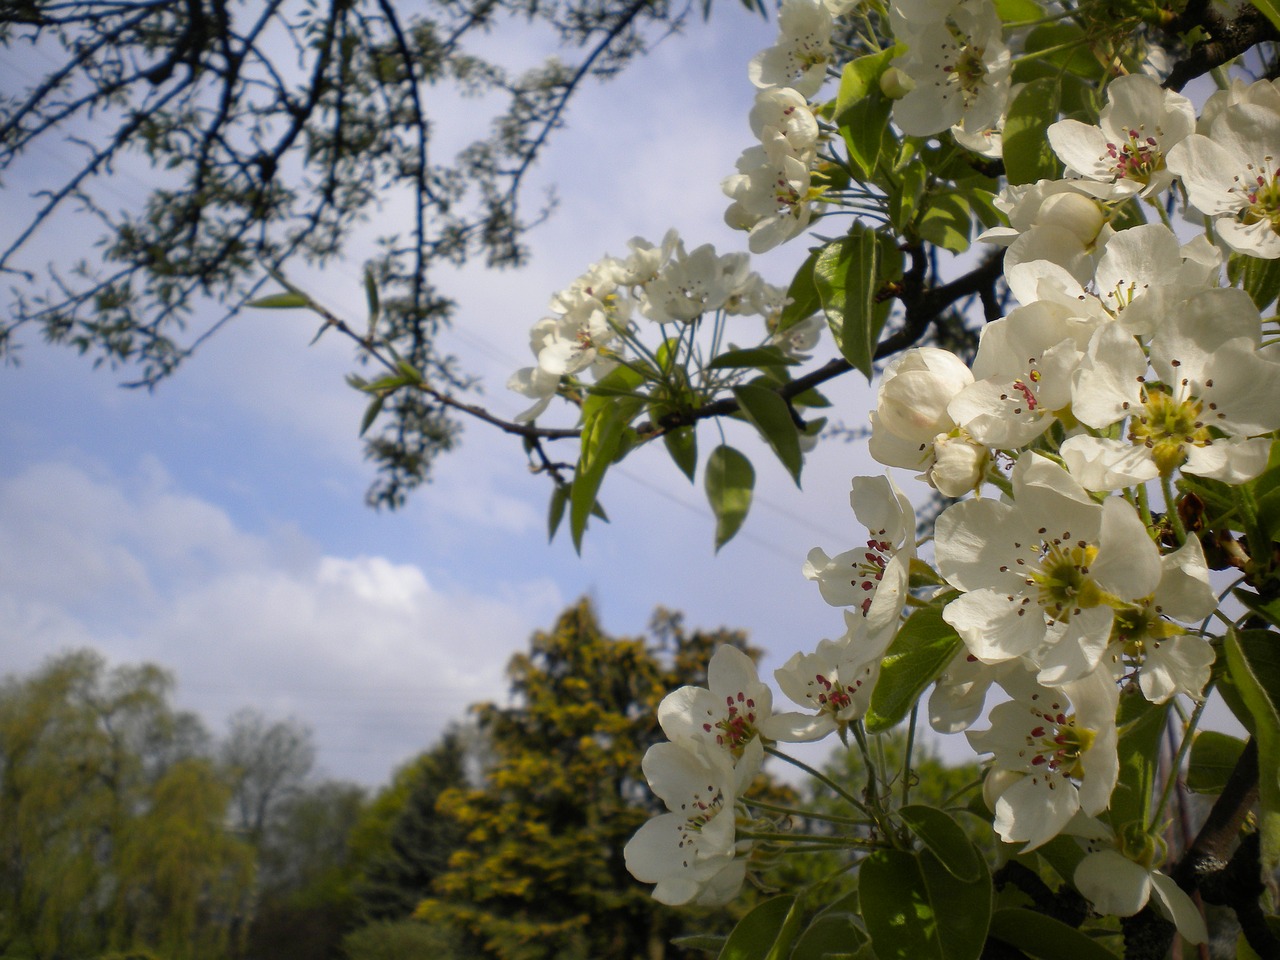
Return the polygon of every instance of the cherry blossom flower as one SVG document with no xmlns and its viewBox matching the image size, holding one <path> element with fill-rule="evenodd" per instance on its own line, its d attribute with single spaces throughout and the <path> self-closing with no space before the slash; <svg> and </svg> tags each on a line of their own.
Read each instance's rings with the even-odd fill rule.
<svg viewBox="0 0 1280 960">
<path fill-rule="evenodd" d="M 1202 547 L 1194 536 L 1177 550 L 1161 557 L 1161 578 L 1153 596 L 1143 599 L 1132 607 L 1117 610 L 1112 631 L 1113 674 L 1131 666 L 1137 673 L 1139 687 L 1146 700 L 1162 704 L 1178 693 L 1199 700 L 1209 678 L 1215 654 L 1206 638 L 1191 633 L 1169 621 L 1198 622 L 1209 616 L 1217 605 Z"/>
<path fill-rule="evenodd" d="M 749 79 L 757 87 L 789 87 L 806 97 L 814 97 L 824 82 L 828 65 L 832 63 L 834 54 L 832 43 L 833 20 L 831 12 L 821 0 L 783 0 L 779 12 L 780 35 L 775 45 L 757 54 L 751 61 L 748 68 Z"/>
<path fill-rule="evenodd" d="M 956 125 L 972 135 L 995 127 L 1006 107 L 1010 88 L 1011 55 L 1002 38 L 1002 23 L 991 0 L 955 0 L 924 6 L 925 18 L 917 19 L 900 3 L 891 7 L 895 36 L 907 45 L 907 52 L 893 61 L 893 65 L 910 78 L 914 86 L 893 104 L 893 120 L 904 133 L 913 136 L 930 136 Z"/>
<path fill-rule="evenodd" d="M 983 478 L 989 458 L 989 449 L 973 440 L 951 417 L 947 406 L 958 393 L 973 382 L 973 374 L 964 362 L 948 351 L 926 346 L 903 352 L 886 367 L 878 389 L 876 410 L 871 415 L 872 433 L 868 450 L 879 463 L 924 471 L 918 478 L 930 484 L 945 496 L 958 497 L 976 488 Z"/>
<path fill-rule="evenodd" d="M 1079 811 L 1093 816 L 1107 807 L 1118 777 L 1116 711 L 1119 693 L 1108 671 L 1102 668 L 1057 689 L 1042 688 L 991 708 L 989 729 L 966 733 L 976 751 L 994 754 L 983 792 L 995 809 L 994 829 L 1005 842 L 1026 842 L 1023 852 L 1036 848 L 1059 834 Z"/>
<path fill-rule="evenodd" d="M 699 740 L 726 751 L 740 762 L 754 763 L 758 769 L 762 755 L 759 735 L 760 725 L 771 715 L 772 691 L 760 681 L 752 658 L 733 646 L 720 645 L 708 663 L 707 688 L 690 685 L 681 687 L 665 696 L 658 709 L 658 720 L 665 734 L 672 741 Z"/>
<path fill-rule="evenodd" d="M 1169 152 L 1167 166 L 1182 180 L 1191 206 L 1206 216 L 1214 218 L 1217 233 L 1232 250 L 1268 260 L 1280 257 L 1280 113 L 1269 105 L 1247 102 L 1224 108 L 1213 122 L 1208 135 L 1191 134 Z"/>
<path fill-rule="evenodd" d="M 1081 837 L 1087 853 L 1077 866 L 1072 879 L 1074 885 L 1099 914 L 1123 917 L 1134 916 L 1150 902 L 1160 914 L 1175 924 L 1180 935 L 1194 945 L 1207 942 L 1208 934 L 1204 919 L 1192 898 L 1170 878 L 1153 867 L 1156 845 L 1154 839 L 1144 834 L 1136 838 L 1135 849 L 1127 852 L 1124 841 L 1097 818 L 1078 815 L 1063 832 Z"/>
<path fill-rule="evenodd" d="M 630 873 L 640 882 L 657 884 L 652 894 L 657 901 L 674 906 L 685 903 L 720 904 L 733 898 L 745 875 L 745 862 L 736 859 L 734 802 L 749 778 L 734 767 L 728 753 L 696 740 L 677 743 L 660 743 L 649 747 L 641 766 L 654 793 L 665 802 L 669 812 L 648 820 L 624 847 L 624 860 Z"/>
<path fill-rule="evenodd" d="M 725 221 L 731 228 L 749 231 L 748 246 L 752 253 L 765 252 L 798 235 L 808 226 L 812 214 L 811 203 L 815 196 L 807 161 L 796 156 L 781 133 L 775 130 L 765 130 L 766 138 L 762 145 L 745 150 L 737 162 L 738 173 L 727 177 L 722 183 L 723 193 L 734 201 L 725 212 Z"/>
<path fill-rule="evenodd" d="M 1061 467 L 1036 453 L 1022 455 L 1012 472 L 1013 503 L 971 499 L 949 507 L 937 520 L 935 553 L 939 574 L 964 593 L 945 607 L 942 617 L 956 629 L 972 655 L 989 664 L 1020 658 L 1039 669 L 1039 682 L 1054 687 L 1086 675 L 1099 665 L 1110 641 L 1115 608 L 1153 594 L 1160 579 L 1159 553 L 1133 507 L 1121 498 L 1111 497 L 1099 505 Z"/>
<path fill-rule="evenodd" d="M 784 138 L 796 157 L 806 161 L 814 154 L 820 131 L 816 117 L 804 96 L 790 87 L 772 87 L 758 91 L 749 119 L 753 133 L 763 141 L 770 138 L 768 132 L 775 132 Z"/>
<path fill-rule="evenodd" d="M 972 369 L 976 382 L 962 390 L 948 405 L 948 414 L 978 442 L 996 448 L 1016 448 L 1029 443 L 1050 427 L 1071 402 L 1071 378 L 1099 321 L 1070 306 L 1044 301 L 1017 308 L 1007 316 L 984 327 Z"/>
<path fill-rule="evenodd" d="M 747 281 L 750 273 L 748 255 L 744 253 L 718 255 L 711 244 L 704 244 L 687 253 L 681 240 L 656 278 L 643 285 L 644 295 L 640 309 L 645 316 L 657 322 L 687 322 L 720 309 Z"/>
<path fill-rule="evenodd" d="M 848 636 L 840 641 L 822 640 L 814 653 L 796 652 L 774 676 L 785 694 L 794 702 L 813 710 L 812 714 L 790 712 L 776 713 L 762 724 L 762 731 L 772 739 L 787 742 L 809 742 L 821 739 L 865 715 L 880 667 L 880 652 L 870 649 L 855 636 Z M 859 620 L 847 614 L 853 634 L 860 630 Z"/>
<path fill-rule="evenodd" d="M 1265 468 L 1271 444 L 1268 434 L 1280 427 L 1280 363 L 1271 351 L 1259 350 L 1261 319 L 1249 296 L 1240 289 L 1215 287 L 1179 302 L 1151 339 L 1150 366 L 1156 377 L 1148 377 L 1148 358 L 1139 344 L 1125 331 L 1104 326 L 1097 333 L 1074 376 L 1073 411 L 1080 421 L 1099 430 L 1128 418 L 1128 441 L 1095 436 L 1075 438 L 1064 445 L 1077 461 L 1077 473 L 1087 461 L 1094 465 L 1088 477 L 1097 489 L 1123 485 L 1125 475 L 1145 479 L 1140 465 L 1167 477 L 1175 470 L 1237 484 L 1255 477 Z"/>
<path fill-rule="evenodd" d="M 850 499 L 856 517 L 868 528 L 869 537 L 866 544 L 830 558 L 820 547 L 811 550 L 803 569 L 805 577 L 817 582 L 823 598 L 829 605 L 856 607 L 856 616 L 866 622 L 865 644 L 868 654 L 880 655 L 891 641 L 907 596 L 910 564 L 915 555 L 915 514 L 910 502 L 888 476 L 853 478 Z"/>
<path fill-rule="evenodd" d="M 1171 148 L 1195 130 L 1195 108 L 1186 97 L 1162 88 L 1156 79 L 1140 74 L 1117 77 L 1107 86 L 1107 102 L 1100 112 L 1097 127 L 1068 118 L 1049 125 L 1047 134 L 1050 144 L 1071 173 L 1092 180 L 1113 184 L 1115 196 L 1149 196 L 1168 188 L 1174 176 L 1166 167 L 1165 158 Z"/>
</svg>

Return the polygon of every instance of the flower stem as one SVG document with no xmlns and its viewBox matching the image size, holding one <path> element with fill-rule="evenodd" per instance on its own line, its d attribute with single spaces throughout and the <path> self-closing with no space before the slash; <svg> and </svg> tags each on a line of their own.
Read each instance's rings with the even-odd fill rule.
<svg viewBox="0 0 1280 960">
<path fill-rule="evenodd" d="M 815 768 L 796 758 L 781 752 L 775 747 L 765 746 L 766 753 L 776 757 L 804 771 L 829 788 L 861 812 L 874 819 L 874 814 L 865 804 L 833 780 Z"/>
<path fill-rule="evenodd" d="M 1172 794 L 1173 788 L 1179 778 L 1179 773 L 1193 739 L 1193 735 L 1205 708 L 1215 682 L 1211 679 L 1202 693 L 1203 698 L 1196 705 L 1190 718 L 1185 725 L 1182 741 L 1172 763 L 1148 831 L 1153 834 L 1162 828 L 1161 823 L 1164 810 Z"/>
<path fill-rule="evenodd" d="M 750 806 L 759 808 L 773 813 L 848 825 L 861 826 L 871 826 L 874 822 L 869 820 L 815 812 L 787 807 L 782 805 L 751 798 L 740 798 L 742 802 Z"/>
</svg>

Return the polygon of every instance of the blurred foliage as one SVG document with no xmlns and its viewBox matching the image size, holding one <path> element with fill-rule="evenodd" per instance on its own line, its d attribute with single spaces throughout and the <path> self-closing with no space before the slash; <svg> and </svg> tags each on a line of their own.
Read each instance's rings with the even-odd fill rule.
<svg viewBox="0 0 1280 960">
<path fill-rule="evenodd" d="M 7 678 L 0 690 L 0 950 L 11 957 L 56 958 L 148 949 L 170 960 L 200 960 L 225 956 L 231 945 L 231 919 L 249 908 L 254 866 L 251 847 L 224 828 L 230 790 L 203 751 L 207 737 L 196 719 L 171 708 L 172 677 L 153 665 L 109 668 L 98 654 L 83 650 L 54 659 L 26 679 Z"/>
<path fill-rule="evenodd" d="M 366 266 L 383 294 L 368 337 L 388 344 L 442 391 L 466 391 L 473 381 L 435 341 L 455 306 L 435 285 L 434 272 L 478 257 L 492 267 L 519 265 L 526 257 L 525 234 L 552 211 L 554 196 L 525 203 L 525 181 L 583 84 L 609 78 L 644 53 L 651 40 L 680 29 L 692 6 L 660 0 L 439 0 L 413 4 L 384 0 L 265 0 L 261 3 L 25 0 L 0 4 L 0 47 L 31 81 L 0 94 L 0 176 L 30 185 L 35 198 L 0 241 L 0 272 L 22 279 L 0 320 L 0 357 L 12 357 L 24 327 L 104 363 L 131 368 L 140 384 L 155 385 L 257 293 L 272 270 L 324 267 L 341 258 L 359 225 L 378 219 L 375 254 Z M 386 404 L 378 427 L 366 435 L 366 453 L 378 469 L 369 502 L 393 507 L 429 475 L 431 460 L 456 442 L 459 426 L 442 404 L 407 390 Z M 547 58 L 521 71 L 489 58 L 490 33 L 505 26 L 541 44 Z M 50 167 L 50 150 L 68 161 Z M 52 234 L 58 247 L 40 246 Z"/>
</svg>

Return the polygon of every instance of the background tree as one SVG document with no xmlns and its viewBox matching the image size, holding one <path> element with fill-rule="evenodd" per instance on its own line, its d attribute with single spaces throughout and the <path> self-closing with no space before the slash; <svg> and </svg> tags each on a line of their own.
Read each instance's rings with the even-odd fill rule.
<svg viewBox="0 0 1280 960">
<path fill-rule="evenodd" d="M 310 730 L 297 719 L 272 722 L 255 708 L 244 708 L 231 717 L 227 736 L 221 746 L 220 758 L 233 785 L 233 811 L 235 827 L 254 845 L 260 844 L 271 820 L 281 806 L 300 790 L 314 763 L 315 750 Z"/>
<path fill-rule="evenodd" d="M 358 785 L 337 781 L 321 781 L 298 788 L 279 804 L 258 845 L 259 883 L 253 918 L 246 937 L 245 956 L 257 960 L 337 960 L 340 956 L 342 937 L 354 926 L 358 915 L 358 902 L 353 886 L 359 867 L 349 839 L 364 810 L 366 792 Z"/>
<path fill-rule="evenodd" d="M 456 728 L 447 732 L 436 746 L 422 755 L 402 775 L 407 787 L 402 796 L 400 808 L 388 832 L 385 848 L 371 856 L 357 887 L 363 916 L 369 921 L 404 920 L 411 915 L 419 902 L 431 895 L 434 882 L 446 871 L 451 856 L 462 844 L 463 832 L 457 821 L 444 816 L 436 809 L 440 798 L 447 790 L 461 790 L 467 787 L 467 748 L 465 734 Z"/>
<path fill-rule="evenodd" d="M 111 949 L 151 947 L 176 960 L 226 956 L 232 920 L 247 908 L 253 871 L 252 849 L 224 829 L 229 791 L 207 758 L 187 751 L 206 740 L 195 718 L 175 712 L 169 702 L 172 679 L 156 666 L 107 668 L 101 656 L 82 650 L 53 660 L 27 679 L 8 678 L 0 689 L 0 949 L 9 955 L 42 958 L 91 955 Z"/>
</svg>

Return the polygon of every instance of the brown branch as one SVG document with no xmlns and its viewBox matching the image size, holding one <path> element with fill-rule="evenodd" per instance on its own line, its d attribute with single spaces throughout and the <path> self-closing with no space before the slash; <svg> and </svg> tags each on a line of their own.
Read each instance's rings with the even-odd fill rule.
<svg viewBox="0 0 1280 960">
<path fill-rule="evenodd" d="M 1280 40 L 1280 33 L 1259 9 L 1251 5 L 1244 6 L 1232 20 L 1225 20 L 1201 0 L 1195 0 L 1165 28 L 1166 34 L 1173 37 L 1201 26 L 1208 34 L 1210 38 L 1195 45 L 1188 56 L 1176 63 L 1163 85 L 1167 90 L 1180 91 L 1190 81 L 1239 56 L 1251 48 L 1263 42 Z"/>
</svg>

